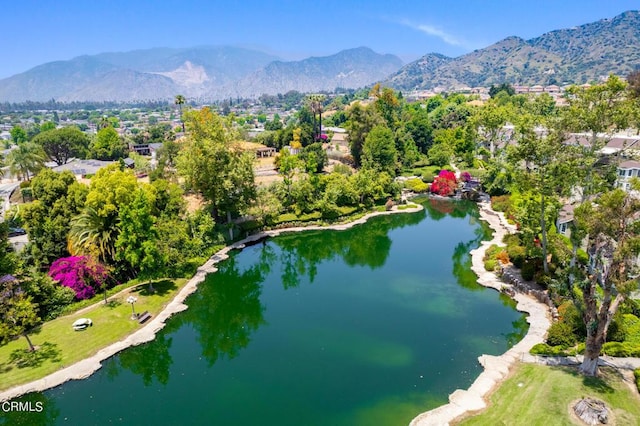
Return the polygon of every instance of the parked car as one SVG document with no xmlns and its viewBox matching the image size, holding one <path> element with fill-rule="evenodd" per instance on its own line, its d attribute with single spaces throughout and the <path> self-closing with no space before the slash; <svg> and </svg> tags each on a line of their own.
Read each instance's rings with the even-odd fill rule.
<svg viewBox="0 0 640 426">
<path fill-rule="evenodd" d="M 26 235 L 26 231 L 24 229 L 20 228 L 11 227 L 9 230 L 9 232 L 8 236 L 10 237 L 14 237 L 22 235 Z"/>
</svg>

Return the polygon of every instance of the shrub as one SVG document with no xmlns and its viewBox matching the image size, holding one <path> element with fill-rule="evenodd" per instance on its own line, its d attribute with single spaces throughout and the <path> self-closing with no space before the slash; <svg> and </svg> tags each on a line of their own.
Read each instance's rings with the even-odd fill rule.
<svg viewBox="0 0 640 426">
<path fill-rule="evenodd" d="M 505 212 L 511 207 L 511 203 L 510 200 L 511 196 L 509 195 L 505 195 L 501 196 L 495 196 L 491 197 L 491 205 L 492 209 L 496 211 Z"/>
<path fill-rule="evenodd" d="M 627 340 L 627 325 L 628 321 L 625 321 L 625 316 L 621 311 L 617 311 L 612 320 L 609 327 L 607 334 L 607 340 L 610 342 L 622 342 Z"/>
<path fill-rule="evenodd" d="M 463 182 L 470 182 L 472 179 L 471 174 L 467 171 L 463 172 L 462 172 L 460 177 Z"/>
<path fill-rule="evenodd" d="M 640 368 L 634 370 L 634 375 L 637 389 L 640 391 Z"/>
<path fill-rule="evenodd" d="M 552 277 L 548 274 L 546 274 L 542 271 L 539 270 L 534 273 L 534 278 L 533 276 L 534 281 L 542 287 L 546 289 L 549 285 L 551 282 Z"/>
<path fill-rule="evenodd" d="M 522 246 L 518 245 L 507 245 L 506 251 L 511 262 L 518 268 L 522 268 L 525 259 L 526 253 L 526 248 Z"/>
<path fill-rule="evenodd" d="M 522 278 L 526 281 L 530 281 L 534 278 L 535 270 L 536 270 L 535 263 L 531 260 L 525 260 L 522 266 L 521 270 L 521 274 Z"/>
<path fill-rule="evenodd" d="M 497 269 L 498 265 L 498 261 L 494 258 L 491 258 L 484 261 L 484 266 L 485 270 L 490 271 L 494 271 Z"/>
<path fill-rule="evenodd" d="M 406 188 L 416 193 L 420 193 L 427 192 L 429 188 L 429 184 L 425 183 L 420 179 L 414 178 L 416 179 L 410 179 L 405 182 L 405 188 Z"/>
<path fill-rule="evenodd" d="M 561 321 L 559 321 L 552 324 L 548 331 L 547 343 L 551 346 L 562 346 L 566 348 L 570 347 L 575 345 L 577 341 L 577 337 L 574 333 L 571 324 Z"/>
<path fill-rule="evenodd" d="M 95 294 L 96 290 L 101 289 L 106 282 L 108 275 L 106 268 L 102 265 L 85 256 L 72 256 L 55 260 L 49 269 L 49 274 L 53 280 L 58 281 L 63 286 L 71 288 L 75 293 L 76 298 L 79 300 L 91 298 Z"/>
<path fill-rule="evenodd" d="M 640 357 L 640 345 L 628 343 L 629 342 L 608 342 L 603 345 L 603 352 L 610 356 L 619 357 Z"/>
<path fill-rule="evenodd" d="M 500 250 L 495 256 L 495 258 L 503 264 L 508 264 L 510 260 L 509 256 L 506 250 Z"/>
<path fill-rule="evenodd" d="M 454 173 L 448 170 L 441 170 L 437 177 L 436 177 L 431 185 L 430 189 L 432 193 L 442 196 L 448 196 L 453 195 L 457 186 L 457 180 Z"/>
<path fill-rule="evenodd" d="M 565 347 L 559 346 L 551 346 L 545 343 L 541 343 L 533 346 L 529 353 L 536 355 L 559 356 L 567 356 L 568 354 Z"/>
</svg>

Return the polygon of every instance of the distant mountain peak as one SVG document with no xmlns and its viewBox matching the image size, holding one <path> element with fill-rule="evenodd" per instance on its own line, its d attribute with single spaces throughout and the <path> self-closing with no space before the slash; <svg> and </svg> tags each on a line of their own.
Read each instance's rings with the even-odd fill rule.
<svg viewBox="0 0 640 426">
<path fill-rule="evenodd" d="M 177 93 L 203 100 L 213 100 L 234 97 L 257 97 L 265 93 L 271 94 L 284 93 L 291 90 L 306 91 L 333 90 L 337 87 L 357 88 L 376 82 L 403 66 L 400 59 L 392 55 L 381 55 L 366 47 L 348 49 L 329 56 L 308 58 L 300 61 L 280 61 L 274 56 L 254 50 L 228 46 L 202 46 L 191 48 L 157 48 L 123 52 L 109 52 L 96 55 L 84 55 L 71 60 L 47 63 L 25 72 L 0 81 L 0 102 L 46 101 L 53 98 L 59 101 L 123 101 L 172 100 Z"/>
<path fill-rule="evenodd" d="M 405 66 L 387 79 L 384 83 L 403 90 L 429 89 L 439 87 L 450 89 L 463 86 L 488 86 L 505 82 L 516 84 L 535 85 L 558 84 L 580 84 L 596 80 L 611 73 L 625 76 L 640 65 L 640 16 L 640 11 L 628 11 L 610 19 L 605 19 L 571 28 L 555 30 L 528 41 L 513 35 L 489 46 L 449 60 L 432 55 L 427 55 Z"/>
<path fill-rule="evenodd" d="M 166 72 L 157 72 L 152 74 L 162 75 L 168 77 L 176 83 L 176 84 L 187 87 L 201 85 L 210 80 L 204 67 L 200 65 L 194 65 L 191 61 L 187 60 L 180 66 L 174 70 Z"/>
</svg>

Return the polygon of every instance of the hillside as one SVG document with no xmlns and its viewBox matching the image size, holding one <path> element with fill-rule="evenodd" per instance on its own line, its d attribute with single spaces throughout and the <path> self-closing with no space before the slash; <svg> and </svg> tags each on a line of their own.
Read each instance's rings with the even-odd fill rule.
<svg viewBox="0 0 640 426">
<path fill-rule="evenodd" d="M 307 91 L 333 90 L 337 87 L 358 88 L 381 79 L 402 67 L 402 62 L 395 56 L 378 54 L 367 48 L 346 50 L 330 56 L 309 58 L 301 61 L 286 62 L 265 53 L 253 50 L 223 46 L 206 46 L 184 49 L 160 48 L 78 57 L 68 61 L 59 61 L 48 63 L 0 81 L 0 102 L 46 101 L 53 99 L 60 101 L 125 101 L 170 100 L 177 94 L 203 101 L 234 97 L 256 97 L 264 93 L 284 93 L 290 90 Z"/>
<path fill-rule="evenodd" d="M 384 83 L 401 90 L 431 89 L 437 87 L 448 89 L 470 86 L 485 86 L 505 82 L 528 85 L 541 84 L 582 84 L 610 74 L 626 75 L 640 66 L 640 12 L 629 11 L 610 19 L 606 19 L 572 28 L 553 31 L 527 41 L 517 37 L 509 37 L 490 46 L 469 53 L 453 59 L 431 54 L 407 65 L 384 81 Z"/>
</svg>

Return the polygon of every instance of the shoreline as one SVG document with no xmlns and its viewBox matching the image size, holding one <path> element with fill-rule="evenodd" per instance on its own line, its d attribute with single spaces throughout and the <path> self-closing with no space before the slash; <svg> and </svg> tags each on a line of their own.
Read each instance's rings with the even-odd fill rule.
<svg viewBox="0 0 640 426">
<path fill-rule="evenodd" d="M 263 239 L 277 236 L 284 233 L 320 230 L 333 230 L 342 231 L 365 223 L 372 217 L 394 214 L 421 212 L 424 208 L 421 204 L 414 204 L 414 208 L 399 209 L 395 205 L 392 210 L 371 212 L 356 220 L 347 223 L 327 226 L 303 226 L 264 231 L 254 234 L 221 249 L 208 259 L 187 282 L 173 299 L 153 318 L 144 326 L 121 340 L 101 349 L 92 356 L 41 378 L 25 384 L 16 386 L 0 392 L 0 402 L 10 400 L 32 392 L 39 392 L 56 387 L 70 380 L 81 380 L 87 378 L 102 367 L 102 362 L 125 349 L 152 341 L 160 330 L 164 328 L 168 319 L 173 315 L 188 309 L 184 302 L 188 296 L 194 293 L 200 283 L 204 281 L 207 275 L 217 271 L 216 264 L 228 258 L 228 252 L 232 250 L 240 250 Z"/>
<path fill-rule="evenodd" d="M 458 389 L 449 395 L 449 403 L 420 414 L 411 421 L 410 426 L 448 425 L 453 421 L 467 415 L 481 410 L 487 407 L 486 397 L 500 384 L 508 377 L 511 368 L 516 361 L 523 358 L 535 344 L 544 342 L 547 331 L 551 324 L 549 306 L 540 302 L 533 297 L 522 293 L 516 292 L 511 298 L 517 302 L 516 308 L 519 312 L 528 313 L 527 320 L 529 327 L 527 334 L 515 345 L 500 356 L 482 355 L 478 357 L 479 363 L 484 367 L 484 371 L 480 374 L 467 390 Z M 509 224 L 503 214 L 492 210 L 490 203 L 477 203 L 481 219 L 488 223 L 493 232 L 493 238 L 489 241 L 483 241 L 479 247 L 470 251 L 472 258 L 472 269 L 478 277 L 477 282 L 482 286 L 500 291 L 505 288 L 510 289 L 514 287 L 504 282 L 493 272 L 485 271 L 483 258 L 487 249 L 493 244 L 504 246 L 502 240 L 505 235 L 515 232 L 515 226 Z"/>
</svg>

